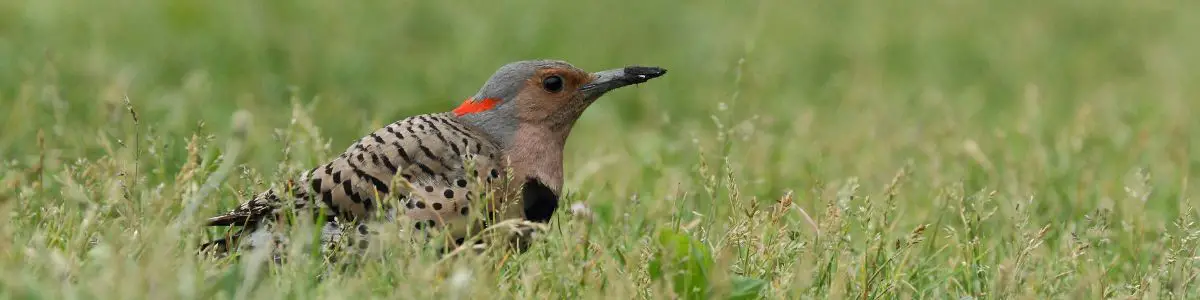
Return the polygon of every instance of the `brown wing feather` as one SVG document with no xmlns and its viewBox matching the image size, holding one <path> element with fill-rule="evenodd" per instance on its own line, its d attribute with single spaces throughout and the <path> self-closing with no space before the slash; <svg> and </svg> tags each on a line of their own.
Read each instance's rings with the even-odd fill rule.
<svg viewBox="0 0 1200 300">
<path fill-rule="evenodd" d="M 302 174 L 298 186 L 289 184 L 288 188 L 294 197 L 296 209 L 327 208 L 339 219 L 354 220 L 371 219 L 378 208 L 398 208 L 421 228 L 442 227 L 459 223 L 470 211 L 470 190 L 476 189 L 475 183 L 489 183 L 504 177 L 500 148 L 485 136 L 448 113 L 410 117 L 385 126 L 358 140 L 339 156 L 317 168 Z M 254 227 L 266 218 L 276 217 L 284 207 L 283 202 L 274 190 L 268 190 L 228 212 L 207 220 L 206 226 L 241 226 Z M 465 159 L 472 159 L 476 172 L 467 174 Z M 393 185 L 393 178 L 398 176 L 412 185 Z M 455 232 L 462 228 L 455 226 Z"/>
</svg>

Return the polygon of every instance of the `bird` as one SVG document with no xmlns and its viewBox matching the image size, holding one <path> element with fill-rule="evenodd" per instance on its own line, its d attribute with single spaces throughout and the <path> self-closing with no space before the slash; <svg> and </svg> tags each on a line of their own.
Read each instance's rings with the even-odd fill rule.
<svg viewBox="0 0 1200 300">
<path fill-rule="evenodd" d="M 537 224 L 547 224 L 558 206 L 563 186 L 563 152 L 569 134 L 581 114 L 600 97 L 619 88 L 643 83 L 666 74 L 665 68 L 635 65 L 595 72 L 585 71 L 563 60 L 538 59 L 512 62 L 499 67 L 475 94 L 450 111 L 423 114 L 403 118 L 363 136 L 338 156 L 302 173 L 281 186 L 260 192 L 231 210 L 203 221 L 203 226 L 231 228 L 224 236 L 201 245 L 201 250 L 227 254 L 238 249 L 262 244 L 261 238 L 246 238 L 287 220 L 288 214 L 304 213 L 327 221 L 322 234 L 323 243 L 345 231 L 365 236 L 368 232 L 366 224 L 371 221 L 408 219 L 414 232 L 444 231 L 454 240 L 451 246 L 460 246 L 470 234 L 492 222 L 514 220 Z M 358 240 L 357 248 L 366 248 L 366 240 Z M 492 195 L 484 201 L 480 195 Z"/>
</svg>

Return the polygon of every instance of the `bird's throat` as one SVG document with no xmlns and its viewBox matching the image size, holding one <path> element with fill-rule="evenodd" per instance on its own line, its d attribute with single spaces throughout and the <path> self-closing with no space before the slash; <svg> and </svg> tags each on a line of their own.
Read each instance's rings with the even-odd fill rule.
<svg viewBox="0 0 1200 300">
<path fill-rule="evenodd" d="M 557 195 L 562 187 L 563 177 L 563 154 L 566 138 L 565 133 L 558 133 L 544 126 L 529 126 L 519 126 L 513 138 L 512 144 L 504 150 L 509 159 L 509 163 L 514 172 L 513 178 L 535 178 Z"/>
</svg>

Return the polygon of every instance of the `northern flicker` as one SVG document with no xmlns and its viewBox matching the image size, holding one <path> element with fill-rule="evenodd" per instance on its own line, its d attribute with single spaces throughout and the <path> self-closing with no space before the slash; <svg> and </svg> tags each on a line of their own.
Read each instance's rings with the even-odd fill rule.
<svg viewBox="0 0 1200 300">
<path fill-rule="evenodd" d="M 478 209 L 487 220 L 520 219 L 546 223 L 557 207 L 563 183 L 563 149 L 573 125 L 587 107 L 607 92 L 625 86 L 641 83 L 666 74 L 663 68 L 635 66 L 590 73 L 563 61 L 531 60 L 510 63 L 500 67 L 476 93 L 452 111 L 408 117 L 390 124 L 363 137 L 337 157 L 302 174 L 282 187 L 265 191 L 228 212 L 206 220 L 206 226 L 240 226 L 243 230 L 201 246 L 222 252 L 231 250 L 240 238 L 266 223 L 281 220 L 287 209 L 309 212 L 345 226 L 351 223 L 360 234 L 367 234 L 363 222 L 376 220 L 381 216 L 408 216 L 414 230 L 447 230 L 460 244 L 470 228 L 480 225 L 466 217 Z M 484 207 L 472 207 L 472 194 L 482 188 L 498 191 Z"/>
</svg>

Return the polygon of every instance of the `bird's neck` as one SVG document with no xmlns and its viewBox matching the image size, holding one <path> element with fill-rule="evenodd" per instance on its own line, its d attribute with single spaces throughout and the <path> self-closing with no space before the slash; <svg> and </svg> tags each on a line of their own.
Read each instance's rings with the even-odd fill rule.
<svg viewBox="0 0 1200 300">
<path fill-rule="evenodd" d="M 537 222 L 547 222 L 558 206 L 563 183 L 563 152 L 567 138 L 573 122 L 557 123 L 542 122 L 532 123 L 516 122 L 515 118 L 499 118 L 495 109 L 488 111 L 463 115 L 459 118 L 488 135 L 500 146 L 506 159 L 512 181 L 508 182 L 507 191 L 520 191 L 518 201 L 507 202 L 512 205 L 520 205 L 514 209 L 504 209 L 510 214 L 518 213 L 525 219 Z M 505 218 L 514 217 L 518 215 L 506 215 Z"/>
<path fill-rule="evenodd" d="M 487 136 L 496 144 L 505 149 L 510 148 L 513 143 L 518 127 L 518 122 L 511 116 L 516 114 L 514 105 L 497 104 L 488 104 L 488 109 L 480 110 L 474 107 L 475 98 L 470 98 L 460 107 L 448 113 L 458 118 L 461 121 L 470 125 Z"/>
<path fill-rule="evenodd" d="M 563 132 L 557 132 L 549 127 L 530 125 L 522 125 L 517 128 L 511 144 L 506 146 L 504 151 L 509 160 L 509 164 L 513 171 L 513 180 L 520 182 L 524 182 L 531 178 L 539 181 L 558 195 L 561 190 L 563 182 L 563 155 L 567 134 Z"/>
<path fill-rule="evenodd" d="M 561 190 L 563 179 L 563 151 L 571 126 L 554 126 L 518 123 L 514 118 L 506 118 L 501 116 L 503 107 L 493 110 L 457 116 L 459 119 L 487 135 L 501 148 L 508 159 L 508 166 L 512 169 L 514 182 L 524 182 L 531 178 L 536 179 L 548 187 L 557 195 Z"/>
</svg>

